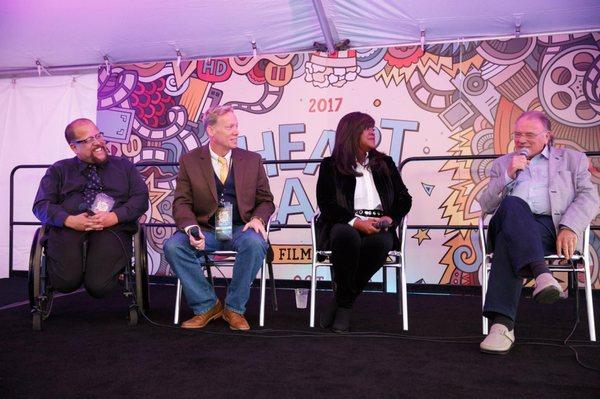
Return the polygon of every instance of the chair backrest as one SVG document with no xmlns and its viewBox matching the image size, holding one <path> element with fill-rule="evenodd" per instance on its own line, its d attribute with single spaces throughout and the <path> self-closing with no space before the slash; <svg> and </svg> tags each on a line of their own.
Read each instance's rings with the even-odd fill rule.
<svg viewBox="0 0 600 399">
<path fill-rule="evenodd" d="M 406 237 L 408 221 L 408 214 L 404 216 L 400 225 L 398 228 L 400 247 L 400 253 L 403 254 L 405 253 Z"/>
<path fill-rule="evenodd" d="M 486 245 L 485 220 L 488 215 L 486 213 L 482 212 L 478 220 L 478 231 L 480 248 L 482 252 L 482 256 L 485 258 L 487 254 Z"/>
<path fill-rule="evenodd" d="M 317 209 L 313 215 L 311 221 L 310 220 L 311 236 L 311 241 L 313 249 L 313 252 L 315 255 L 317 250 L 316 245 L 316 233 L 315 224 L 320 215 L 320 212 L 318 208 Z"/>
</svg>

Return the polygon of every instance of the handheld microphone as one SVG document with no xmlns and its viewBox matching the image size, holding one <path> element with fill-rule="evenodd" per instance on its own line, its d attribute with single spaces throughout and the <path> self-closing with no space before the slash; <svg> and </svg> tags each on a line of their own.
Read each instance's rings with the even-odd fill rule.
<svg viewBox="0 0 600 399">
<path fill-rule="evenodd" d="M 391 225 L 389 221 L 385 220 L 379 220 L 378 222 L 374 224 L 374 228 L 375 227 L 379 229 L 386 229 Z"/>
<path fill-rule="evenodd" d="M 80 203 L 78 208 L 80 212 L 85 212 L 89 215 L 87 216 L 93 216 L 96 214 L 91 210 L 90 206 L 84 203 Z"/>
<path fill-rule="evenodd" d="M 529 154 L 529 149 L 527 148 L 521 148 L 518 153 L 519 156 L 524 156 L 527 158 Z M 515 175 L 515 179 L 517 179 L 519 175 L 522 171 L 522 169 L 520 169 L 516 171 Z"/>
<path fill-rule="evenodd" d="M 190 228 L 189 232 L 192 237 L 196 240 L 200 240 L 201 236 L 200 235 L 200 231 L 198 226 L 194 226 Z"/>
</svg>

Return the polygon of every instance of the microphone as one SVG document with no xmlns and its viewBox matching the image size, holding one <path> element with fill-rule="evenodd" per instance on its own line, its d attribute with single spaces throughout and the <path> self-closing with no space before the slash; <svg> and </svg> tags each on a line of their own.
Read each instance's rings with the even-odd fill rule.
<svg viewBox="0 0 600 399">
<path fill-rule="evenodd" d="M 379 229 L 386 229 L 390 226 L 390 222 L 386 220 L 379 220 L 378 222 L 374 224 L 374 228 L 375 227 Z"/>
<path fill-rule="evenodd" d="M 89 215 L 87 216 L 93 216 L 96 214 L 91 210 L 90 206 L 84 203 L 80 203 L 78 207 L 79 211 L 81 212 L 85 212 Z"/>
<path fill-rule="evenodd" d="M 200 231 L 198 226 L 194 226 L 190 228 L 189 232 L 192 237 L 196 240 L 200 240 L 201 236 L 200 235 Z"/>
<path fill-rule="evenodd" d="M 518 156 L 524 156 L 527 158 L 529 154 L 529 149 L 527 148 L 521 148 L 518 153 Z M 522 171 L 522 169 L 520 169 L 516 171 L 515 176 L 515 180 L 517 179 L 519 175 Z"/>
</svg>

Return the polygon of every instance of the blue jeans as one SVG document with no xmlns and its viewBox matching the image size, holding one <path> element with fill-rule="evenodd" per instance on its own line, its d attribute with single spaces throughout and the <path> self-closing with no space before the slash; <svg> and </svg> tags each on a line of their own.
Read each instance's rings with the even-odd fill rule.
<svg viewBox="0 0 600 399">
<path fill-rule="evenodd" d="M 233 226 L 233 239 L 228 241 L 217 241 L 214 231 L 203 231 L 206 245 L 204 251 L 198 251 L 190 245 L 188 236 L 183 231 L 178 231 L 166 241 L 163 248 L 167 260 L 174 271 L 181 281 L 188 305 L 196 315 L 206 312 L 216 304 L 217 297 L 212 286 L 206 278 L 203 271 L 204 254 L 219 250 L 233 251 L 237 252 L 233 268 L 232 278 L 228 288 L 225 303 L 226 308 L 243 315 L 246 309 L 246 304 L 250 294 L 250 287 L 258 271 L 261 267 L 267 251 L 268 246 L 261 234 L 256 232 L 251 228 L 243 232 L 243 226 Z"/>
</svg>

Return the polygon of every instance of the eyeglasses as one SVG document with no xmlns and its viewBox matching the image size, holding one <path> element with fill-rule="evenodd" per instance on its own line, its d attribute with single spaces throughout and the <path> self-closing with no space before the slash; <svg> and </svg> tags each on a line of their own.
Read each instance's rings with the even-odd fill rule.
<svg viewBox="0 0 600 399">
<path fill-rule="evenodd" d="M 104 134 L 101 132 L 99 132 L 99 133 L 93 136 L 91 136 L 85 139 L 72 141 L 71 144 L 89 144 L 95 141 L 102 141 L 104 138 Z"/>
<path fill-rule="evenodd" d="M 516 140 L 521 138 L 522 137 L 526 137 L 524 138 L 528 140 L 532 140 L 536 137 L 542 134 L 547 133 L 547 131 L 543 131 L 539 133 L 534 133 L 526 132 L 528 133 L 517 132 L 513 132 L 511 135 L 513 140 Z"/>
</svg>

